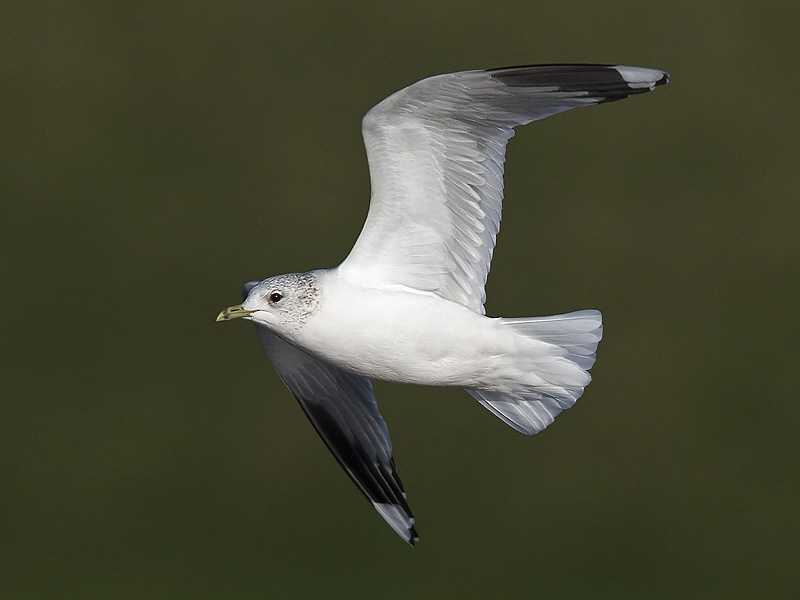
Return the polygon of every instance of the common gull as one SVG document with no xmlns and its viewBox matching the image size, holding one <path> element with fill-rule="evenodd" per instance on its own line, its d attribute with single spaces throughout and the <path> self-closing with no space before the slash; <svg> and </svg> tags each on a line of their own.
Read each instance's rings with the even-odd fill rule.
<svg viewBox="0 0 800 600">
<path fill-rule="evenodd" d="M 613 101 L 649 91 L 669 80 L 666 71 L 626 66 L 566 64 L 525 66 L 459 72 L 430 77 L 394 93 L 367 112 L 362 123 L 372 188 L 370 206 L 364 227 L 348 257 L 335 268 L 279 275 L 244 284 L 243 303 L 221 311 L 217 321 L 241 317 L 254 323 L 261 344 L 278 373 L 336 459 L 389 525 L 412 546 L 418 539 L 405 491 L 396 470 L 388 431 L 377 405 L 371 378 L 403 383 L 463 388 L 497 417 L 523 434 L 535 434 L 548 426 L 561 411 L 572 406 L 586 388 L 602 331 L 601 313 L 592 309 L 545 317 L 491 318 L 484 315 L 485 285 L 501 217 L 505 149 L 517 126 L 577 107 Z"/>
</svg>

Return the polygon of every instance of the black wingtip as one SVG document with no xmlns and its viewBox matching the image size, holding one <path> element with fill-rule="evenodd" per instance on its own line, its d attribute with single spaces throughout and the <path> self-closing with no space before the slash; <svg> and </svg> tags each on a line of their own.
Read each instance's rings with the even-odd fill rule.
<svg viewBox="0 0 800 600">
<path fill-rule="evenodd" d="M 664 71 L 622 65 L 576 64 L 549 64 L 508 67 L 487 70 L 491 77 L 510 87 L 535 88 L 550 88 L 544 91 L 553 91 L 570 93 L 600 102 L 614 101 L 650 91 L 656 86 L 666 84 L 669 80 L 669 75 Z"/>
</svg>

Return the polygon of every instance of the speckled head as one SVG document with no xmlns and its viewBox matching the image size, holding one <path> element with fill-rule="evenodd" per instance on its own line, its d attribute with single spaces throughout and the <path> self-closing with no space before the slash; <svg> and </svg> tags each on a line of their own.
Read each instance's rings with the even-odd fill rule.
<svg viewBox="0 0 800 600">
<path fill-rule="evenodd" d="M 253 286 L 240 308 L 247 313 L 246 318 L 276 331 L 296 332 L 304 325 L 308 318 L 319 309 L 319 289 L 316 275 L 311 272 L 278 275 L 268 278 Z"/>
</svg>

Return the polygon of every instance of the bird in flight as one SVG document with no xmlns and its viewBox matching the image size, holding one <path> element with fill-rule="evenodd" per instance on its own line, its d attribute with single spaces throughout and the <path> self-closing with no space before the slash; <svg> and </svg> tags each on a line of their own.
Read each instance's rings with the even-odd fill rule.
<svg viewBox="0 0 800 600">
<path fill-rule="evenodd" d="M 584 391 L 602 332 L 601 313 L 592 309 L 544 317 L 490 318 L 484 315 L 485 285 L 501 217 L 505 148 L 516 127 L 574 108 L 628 98 L 669 82 L 667 72 L 639 67 L 580 64 L 554 64 L 456 72 L 427 78 L 396 92 L 368 111 L 362 123 L 372 189 L 367 221 L 348 257 L 335 268 L 279 275 L 247 283 L 243 289 L 243 303 L 221 311 L 218 321 L 242 318 L 253 322 L 267 356 L 335 458 L 388 524 L 411 546 L 418 540 L 414 519 L 395 465 L 387 426 L 379 411 L 371 380 L 463 388 L 497 417 L 523 434 L 535 434 L 548 426 L 561 411 L 572 406 Z"/>
</svg>

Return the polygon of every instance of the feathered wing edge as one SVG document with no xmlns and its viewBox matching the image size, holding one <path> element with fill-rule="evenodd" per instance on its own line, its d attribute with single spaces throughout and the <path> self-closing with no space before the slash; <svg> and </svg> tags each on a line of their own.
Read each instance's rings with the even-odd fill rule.
<svg viewBox="0 0 800 600">
<path fill-rule="evenodd" d="M 387 427 L 379 411 L 370 379 L 348 373 L 315 358 L 256 324 L 257 334 L 264 350 L 284 383 L 295 397 L 322 440 L 351 479 L 391 527 L 410 545 L 414 545 L 418 539 L 413 515 L 407 502 L 403 485 L 398 475 L 392 453 L 392 446 Z M 247 283 L 243 291 L 245 296 L 253 286 Z"/>
<path fill-rule="evenodd" d="M 561 65 L 535 65 L 459 72 L 429 77 L 396 92 L 373 107 L 363 118 L 362 129 L 369 164 L 372 195 L 365 225 L 348 257 L 338 268 L 349 277 L 373 284 L 406 286 L 451 300 L 483 315 L 486 282 L 501 217 L 505 150 L 514 128 L 573 108 L 618 100 L 646 92 L 668 82 L 668 74 L 660 70 L 626 66 L 569 64 Z"/>
</svg>

